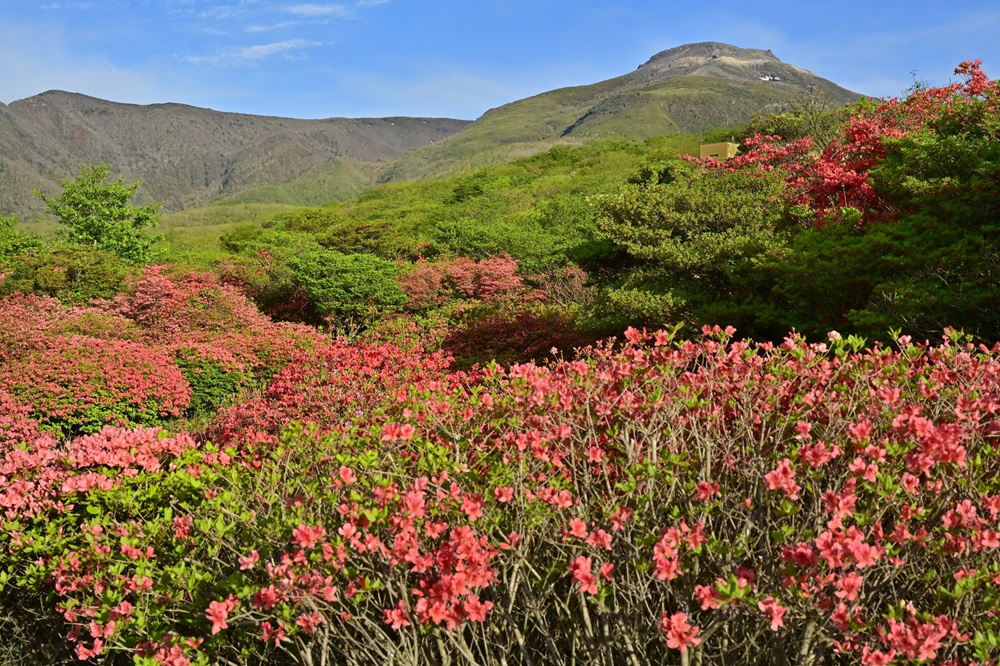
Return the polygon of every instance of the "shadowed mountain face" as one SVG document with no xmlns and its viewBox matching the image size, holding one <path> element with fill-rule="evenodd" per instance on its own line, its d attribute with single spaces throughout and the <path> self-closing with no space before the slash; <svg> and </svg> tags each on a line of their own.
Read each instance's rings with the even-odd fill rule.
<svg viewBox="0 0 1000 666">
<path fill-rule="evenodd" d="M 163 202 L 168 210 L 202 205 L 254 188 L 337 172 L 343 184 L 330 200 L 355 193 L 370 182 L 374 172 L 406 151 L 444 139 L 469 124 L 466 120 L 411 118 L 302 120 L 218 112 L 179 104 L 135 105 L 115 103 L 77 94 L 53 91 L 0 106 L 0 213 L 30 218 L 43 208 L 31 190 L 60 191 L 55 181 L 74 178 L 81 163 L 108 162 L 125 181 L 143 180 L 138 199 Z"/>
<path fill-rule="evenodd" d="M 492 109 L 461 132 L 440 143 L 408 153 L 382 173 L 382 181 L 448 173 L 475 163 L 501 162 L 545 149 L 558 142 L 577 143 L 600 136 L 621 135 L 640 139 L 667 133 L 692 133 L 744 124 L 757 112 L 782 112 L 808 99 L 839 106 L 862 97 L 812 73 L 781 61 L 769 51 L 740 48 L 715 41 L 680 46 L 658 53 L 631 73 L 595 84 L 555 90 Z"/>
<path fill-rule="evenodd" d="M 267 191 L 267 186 L 322 180 L 323 186 L 311 195 L 324 201 L 284 201 L 308 206 L 348 197 L 372 183 L 452 173 L 463 169 L 504 162 L 545 150 L 557 143 L 577 143 L 614 134 L 641 139 L 660 134 L 691 132 L 742 125 L 757 112 L 780 112 L 806 100 L 840 105 L 861 97 L 811 73 L 780 61 L 769 51 L 742 48 L 715 42 L 682 45 L 657 54 L 631 73 L 590 85 L 555 90 L 492 109 L 474 122 L 447 119 L 409 118 L 301 120 L 219 112 L 177 104 L 128 105 L 55 90 L 0 107 L 0 215 L 11 214 L 30 221 L 44 209 L 31 190 L 60 191 L 56 181 L 74 178 L 81 163 L 107 163 L 127 181 L 143 180 L 138 199 L 164 203 L 166 211 L 196 207 L 243 193 Z"/>
</svg>

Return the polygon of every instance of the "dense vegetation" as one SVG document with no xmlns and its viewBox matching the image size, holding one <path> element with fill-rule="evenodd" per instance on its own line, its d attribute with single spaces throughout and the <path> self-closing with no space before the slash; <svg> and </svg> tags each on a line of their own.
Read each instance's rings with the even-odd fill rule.
<svg viewBox="0 0 1000 666">
<path fill-rule="evenodd" d="M 599 141 L 441 179 L 377 187 L 348 202 L 281 212 L 264 223 L 231 227 L 199 265 L 184 264 L 143 232 L 157 211 L 129 202 L 135 189 L 92 165 L 46 202 L 64 233 L 55 241 L 22 234 L 15 220 L 0 218 L 0 512 L 0 663 L 299 664 L 852 664 L 995 664 L 1000 654 L 1000 362 L 996 237 L 1000 195 L 1000 88 L 971 61 L 958 68 L 962 84 L 915 90 L 904 99 L 757 118 L 745 129 L 742 154 L 725 162 L 676 157 L 690 137 Z"/>
</svg>

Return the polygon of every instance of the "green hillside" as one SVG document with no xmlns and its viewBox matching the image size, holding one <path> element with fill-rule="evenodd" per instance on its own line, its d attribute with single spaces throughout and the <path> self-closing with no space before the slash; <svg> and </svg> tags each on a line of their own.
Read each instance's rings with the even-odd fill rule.
<svg viewBox="0 0 1000 666">
<path fill-rule="evenodd" d="M 398 252 L 405 254 L 422 243 L 429 243 L 424 252 L 448 251 L 483 257 L 503 252 L 538 265 L 564 260 L 569 246 L 590 237 L 590 216 L 587 198 L 612 191 L 645 161 L 655 161 L 698 152 L 699 143 L 729 137 L 728 129 L 716 132 L 652 137 L 643 141 L 625 138 L 598 139 L 579 146 L 560 145 L 538 154 L 499 165 L 468 169 L 446 177 L 383 184 L 369 188 L 353 198 L 312 207 L 292 206 L 288 204 L 233 200 L 202 208 L 166 213 L 161 218 L 160 229 L 166 233 L 171 253 L 182 250 L 189 255 L 214 256 L 218 249 L 217 238 L 242 225 L 266 226 L 321 236 L 330 228 L 352 224 L 391 230 L 402 239 Z M 272 201 L 294 201 L 302 181 L 267 189 Z M 318 199 L 320 187 L 308 194 Z M 553 234 L 566 237 L 553 242 Z"/>
<path fill-rule="evenodd" d="M 658 54 L 632 73 L 590 85 L 558 89 L 492 109 L 458 133 L 405 154 L 385 169 L 380 176 L 382 181 L 405 180 L 431 175 L 447 175 L 476 166 L 496 164 L 545 150 L 556 144 L 579 144 L 599 137 L 624 136 L 640 140 L 664 134 L 696 133 L 746 124 L 755 113 L 781 113 L 810 101 L 837 107 L 861 97 L 807 71 L 782 62 L 768 51 L 741 48 L 713 42 L 681 46 Z"/>
</svg>

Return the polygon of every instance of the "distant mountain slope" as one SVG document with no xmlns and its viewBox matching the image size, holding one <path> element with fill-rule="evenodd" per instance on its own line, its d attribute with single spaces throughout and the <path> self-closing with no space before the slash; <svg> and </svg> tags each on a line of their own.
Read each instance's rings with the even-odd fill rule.
<svg viewBox="0 0 1000 666">
<path fill-rule="evenodd" d="M 838 105 L 857 100 L 860 96 L 812 73 L 779 60 L 769 50 L 745 49 L 715 41 L 684 45 L 658 53 L 632 73 L 590 85 L 558 89 L 492 109 L 462 131 L 445 140 L 408 153 L 387 168 L 379 180 L 390 181 L 451 172 L 477 164 L 497 163 L 543 150 L 558 142 L 578 143 L 594 137 L 618 134 L 640 139 L 664 133 L 696 132 L 744 124 L 757 111 L 778 112 L 811 95 Z"/>
<path fill-rule="evenodd" d="M 741 48 L 716 42 L 683 45 L 657 54 L 631 73 L 591 85 L 558 89 L 490 110 L 474 122 L 447 119 L 409 118 L 301 120 L 219 112 L 180 104 L 133 105 L 116 103 L 56 90 L 0 106 L 0 215 L 12 214 L 30 221 L 43 209 L 31 190 L 59 191 L 55 181 L 74 177 L 81 163 L 108 162 L 125 180 L 143 179 L 140 200 L 163 202 L 167 210 L 181 210 L 221 201 L 315 205 L 351 196 L 372 183 L 454 173 L 469 168 L 501 163 L 543 151 L 560 142 L 578 144 L 596 137 L 622 135 L 640 139 L 661 134 L 698 132 L 743 124 L 756 112 L 781 111 L 811 95 L 841 105 L 861 96 L 778 59 L 769 51 Z"/>
<path fill-rule="evenodd" d="M 198 206 L 254 188 L 336 173 L 338 184 L 330 199 L 355 193 L 368 183 L 379 166 L 407 151 L 445 138 L 463 128 L 469 121 L 447 119 L 407 118 L 302 120 L 229 113 L 177 104 L 135 105 L 111 102 L 72 93 L 53 91 L 0 106 L 0 213 L 30 218 L 42 208 L 31 193 L 34 188 L 59 191 L 53 181 L 75 177 L 81 163 L 109 162 L 118 176 L 145 181 L 140 193 L 143 199 L 163 202 L 168 210 Z"/>
</svg>

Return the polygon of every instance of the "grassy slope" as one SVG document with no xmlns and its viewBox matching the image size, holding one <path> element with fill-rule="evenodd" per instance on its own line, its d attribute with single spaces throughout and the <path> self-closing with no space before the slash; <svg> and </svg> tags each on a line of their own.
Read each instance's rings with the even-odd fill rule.
<svg viewBox="0 0 1000 666">
<path fill-rule="evenodd" d="M 384 182 L 453 174 L 477 166 L 499 164 L 546 150 L 556 144 L 579 145 L 599 137 L 624 136 L 640 140 L 665 134 L 696 133 L 746 124 L 756 111 L 780 111 L 798 102 L 802 93 L 761 82 L 739 82 L 708 76 L 688 76 L 643 86 L 629 84 L 621 77 L 596 84 L 555 90 L 492 109 L 462 131 L 442 141 L 411 151 L 392 163 L 379 177 Z"/>
<path fill-rule="evenodd" d="M 581 146 L 558 145 L 545 152 L 496 166 L 479 167 L 444 177 L 382 184 L 368 189 L 353 198 L 311 208 L 275 203 L 231 202 L 162 215 L 159 231 L 168 237 L 165 244 L 172 256 L 178 254 L 189 260 L 218 254 L 217 237 L 241 224 L 262 224 L 276 217 L 294 219 L 304 212 L 333 222 L 391 223 L 413 241 L 434 240 L 441 242 L 450 233 L 473 233 L 481 225 L 489 235 L 524 235 L 524 242 L 534 232 L 560 234 L 552 227 L 578 224 L 585 215 L 586 198 L 611 191 L 631 175 L 642 161 L 653 161 L 687 153 L 696 153 L 700 140 L 717 140 L 716 134 L 655 136 L 644 141 L 621 138 L 600 139 Z M 278 201 L 299 200 L 291 190 L 278 188 L 271 196 Z M 516 254 L 516 246 L 507 249 Z"/>
</svg>

